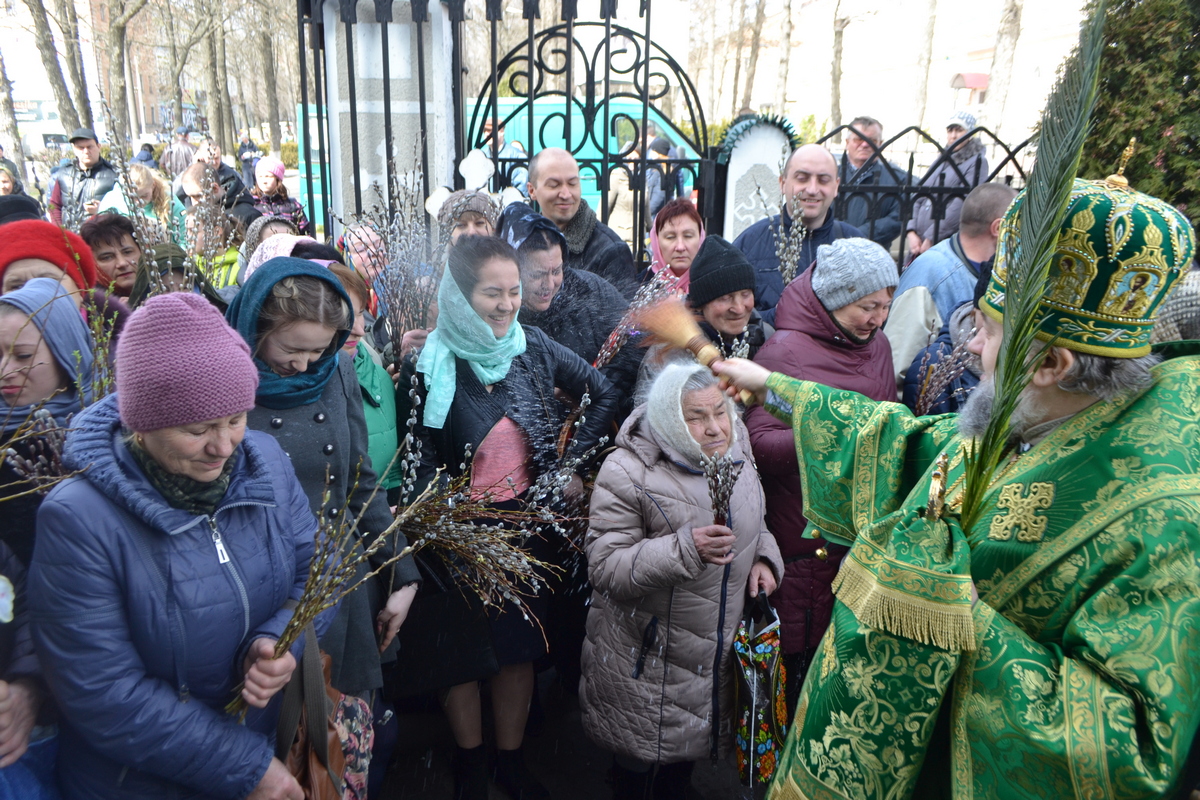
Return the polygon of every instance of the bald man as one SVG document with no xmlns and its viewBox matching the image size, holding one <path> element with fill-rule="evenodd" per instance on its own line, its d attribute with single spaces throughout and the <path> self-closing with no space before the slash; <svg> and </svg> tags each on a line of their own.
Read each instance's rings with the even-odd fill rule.
<svg viewBox="0 0 1200 800">
<path fill-rule="evenodd" d="M 613 230 L 600 221 L 581 194 L 579 165 L 571 154 L 561 148 L 545 148 L 532 158 L 529 165 L 528 193 L 531 200 L 537 203 L 541 214 L 551 220 L 566 237 L 568 252 L 564 266 L 593 273 L 604 278 L 623 294 L 626 299 L 631 299 L 637 287 L 637 277 L 630 248 Z"/>
<path fill-rule="evenodd" d="M 798 274 L 808 270 L 815 260 L 817 248 L 838 239 L 864 236 L 857 228 L 834 219 L 831 207 L 838 191 L 837 164 L 832 154 L 821 145 L 812 144 L 799 147 L 789 157 L 779 178 L 779 183 L 784 205 L 782 213 L 763 220 L 746 229 L 735 239 L 734 244 L 754 267 L 756 274 L 756 306 L 765 322 L 774 326 L 775 307 L 784 288 L 776 250 L 776 231 L 782 223 L 783 232 L 789 232 L 793 223 L 789 209 L 796 208 L 808 233 L 803 242 Z"/>
</svg>

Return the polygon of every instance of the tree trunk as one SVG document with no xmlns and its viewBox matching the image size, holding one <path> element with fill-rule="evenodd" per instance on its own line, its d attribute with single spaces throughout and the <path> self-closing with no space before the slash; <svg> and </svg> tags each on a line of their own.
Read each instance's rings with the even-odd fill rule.
<svg viewBox="0 0 1200 800">
<path fill-rule="evenodd" d="M 64 129 L 68 133 L 81 126 L 79 118 L 65 82 L 52 32 L 50 27 L 46 10 L 42 0 L 24 0 L 31 13 L 36 43 L 46 75 L 51 87 L 58 113 Z"/>
<path fill-rule="evenodd" d="M 737 104 L 743 53 L 745 42 L 743 28 L 748 0 L 741 0 L 738 14 L 735 20 L 733 33 L 737 36 L 737 44 L 735 54 L 735 66 L 731 96 L 733 100 L 732 118 L 739 116 L 740 109 Z"/>
<path fill-rule="evenodd" d="M 793 29 L 792 0 L 785 0 L 784 9 L 783 27 L 780 42 L 780 62 L 779 79 L 777 84 L 776 113 L 786 117 L 787 86 L 790 67 L 791 45 L 791 40 Z"/>
<path fill-rule="evenodd" d="M 108 82 L 109 92 L 107 99 L 111 113 L 110 118 L 113 129 L 110 133 L 110 138 L 113 143 L 123 145 L 127 143 L 129 111 L 127 100 L 126 59 L 125 39 L 126 29 L 124 25 L 110 24 L 106 42 L 108 52 L 109 78 Z"/>
<path fill-rule="evenodd" d="M 763 26 L 765 22 L 766 0 L 757 0 L 757 6 L 751 40 L 750 51 L 746 82 L 742 103 L 742 108 L 751 108 L 752 92 L 755 79 Z"/>
<path fill-rule="evenodd" d="M 234 112 L 230 94 L 227 64 L 225 35 L 224 26 L 220 24 L 216 29 L 217 59 L 218 80 L 220 85 L 220 100 L 222 104 L 223 135 L 222 148 L 224 153 L 231 154 L 235 151 L 238 138 L 234 130 L 236 126 Z"/>
<path fill-rule="evenodd" d="M 833 31 L 833 47 L 831 73 L 831 127 L 835 129 L 842 125 L 841 96 L 840 87 L 842 75 L 842 66 L 844 31 L 850 22 L 850 18 L 838 16 L 841 6 L 840 1 L 835 8 Z M 834 135 L 834 142 L 841 142 L 841 133 L 839 132 Z"/>
<path fill-rule="evenodd" d="M 723 38 L 721 67 L 715 78 L 715 98 L 712 108 L 714 114 L 719 114 L 718 109 L 721 107 L 724 95 L 724 82 L 728 67 L 733 30 L 738 27 L 736 21 L 731 16 L 729 30 Z M 714 32 L 716 27 L 714 14 Z"/>
<path fill-rule="evenodd" d="M 1023 6 L 1024 0 L 1007 0 L 998 27 L 993 59 L 989 75 L 989 83 L 985 105 L 985 120 L 989 128 L 999 136 L 1003 124 L 1006 102 L 1010 84 L 1015 51 L 1019 39 Z"/>
<path fill-rule="evenodd" d="M 206 37 L 207 69 L 207 82 L 206 111 L 207 116 L 206 133 L 219 142 L 219 132 L 223 127 L 221 116 L 220 90 L 218 81 L 215 33 L 211 33 Z"/>
<path fill-rule="evenodd" d="M 0 53 L 0 128 L 4 133 L 11 143 L 11 160 L 17 165 L 19 173 L 17 177 L 24 183 L 28 183 L 25 161 L 26 159 L 16 119 L 12 93 L 12 86 L 7 75 L 2 53 Z"/>
<path fill-rule="evenodd" d="M 68 77 L 76 111 L 83 127 L 94 127 L 90 106 L 90 100 L 86 82 L 86 76 L 79 38 L 79 27 L 78 18 L 73 0 L 56 0 L 60 29 L 63 35 Z"/>
<path fill-rule="evenodd" d="M 922 41 L 918 53 L 916 87 L 916 96 L 914 104 L 915 112 L 915 122 L 924 130 L 924 118 L 927 104 L 929 76 L 935 28 L 937 0 L 926 0 L 925 23 Z"/>
<path fill-rule="evenodd" d="M 109 28 L 106 42 L 109 56 L 109 101 L 115 130 L 112 138 L 123 146 L 129 143 L 129 131 L 125 128 L 130 117 L 127 99 L 126 64 L 126 37 L 127 27 L 131 19 L 144 8 L 148 0 L 132 0 L 128 5 L 123 1 L 109 3 Z"/>
<path fill-rule="evenodd" d="M 171 91 L 173 121 L 172 129 L 183 125 L 183 96 L 181 82 L 182 74 L 187 56 L 186 49 L 182 61 L 177 43 L 174 36 L 175 26 L 171 0 L 169 0 L 162 5 L 165 7 L 168 29 L 171 83 L 170 87 Z"/>
<path fill-rule="evenodd" d="M 278 156 L 281 145 L 281 134 L 279 122 L 279 102 L 276 78 L 274 48 L 270 31 L 265 29 L 260 32 L 261 41 L 260 50 L 263 60 L 267 102 L 267 119 L 270 135 L 270 148 L 272 155 Z"/>
</svg>

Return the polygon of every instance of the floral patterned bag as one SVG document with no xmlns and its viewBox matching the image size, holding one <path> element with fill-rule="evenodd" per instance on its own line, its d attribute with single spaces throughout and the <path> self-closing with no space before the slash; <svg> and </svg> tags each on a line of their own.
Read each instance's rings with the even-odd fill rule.
<svg viewBox="0 0 1200 800">
<path fill-rule="evenodd" d="M 778 616 L 767 600 L 765 593 L 761 593 L 748 604 L 733 641 L 735 664 L 735 728 L 736 762 L 742 784 L 750 788 L 765 787 L 770 783 L 781 751 L 785 743 L 788 722 L 785 686 L 785 674 L 780 643 L 780 624 Z"/>
</svg>

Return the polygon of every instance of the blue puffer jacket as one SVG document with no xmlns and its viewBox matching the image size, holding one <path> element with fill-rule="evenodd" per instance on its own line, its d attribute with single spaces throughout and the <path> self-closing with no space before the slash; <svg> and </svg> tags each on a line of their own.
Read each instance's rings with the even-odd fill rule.
<svg viewBox="0 0 1200 800">
<path fill-rule="evenodd" d="M 152 486 L 124 444 L 115 396 L 109 396 L 78 415 L 66 443 L 64 461 L 68 469 L 88 471 L 53 488 L 39 509 L 37 541 L 29 576 L 30 608 L 34 609 L 34 641 L 46 678 L 63 714 L 59 783 L 67 800 L 244 798 L 255 788 L 270 764 L 280 694 L 266 711 L 252 711 L 243 727 L 222 711 L 242 677 L 241 664 L 252 639 L 279 636 L 291 614 L 283 604 L 302 595 L 317 523 L 286 455 L 271 436 L 249 431 L 238 451 L 230 485 L 212 519 L 170 507 Z M 218 540 L 229 558 L 222 564 Z"/>
<path fill-rule="evenodd" d="M 734 240 L 733 245 L 740 250 L 754 268 L 756 276 L 755 306 L 759 311 L 763 321 L 774 327 L 775 322 L 775 308 L 785 287 L 779 268 L 779 259 L 776 253 L 776 233 L 782 216 L 778 214 L 758 222 L 747 228 Z M 835 220 L 831 209 L 822 225 L 809 231 L 801 246 L 800 267 L 799 274 L 807 270 L 815 260 L 818 247 L 838 239 L 865 236 L 858 229 L 846 223 Z M 789 232 L 793 222 L 785 211 L 782 215 L 784 232 Z"/>
</svg>

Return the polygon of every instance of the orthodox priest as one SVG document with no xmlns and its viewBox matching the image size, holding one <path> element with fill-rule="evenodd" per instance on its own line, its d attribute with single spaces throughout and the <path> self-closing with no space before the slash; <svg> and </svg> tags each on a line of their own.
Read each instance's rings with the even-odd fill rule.
<svg viewBox="0 0 1200 800">
<path fill-rule="evenodd" d="M 1132 189 L 1119 174 L 1101 182 L 1074 181 L 1041 292 L 1032 296 L 1028 380 L 1009 406 L 996 400 L 997 355 L 1005 336 L 1011 261 L 1022 236 L 1024 193 L 1006 213 L 991 281 L 981 300 L 970 350 L 983 360 L 983 380 L 960 415 L 916 418 L 904 407 L 790 378 L 738 359 L 714 363 L 714 370 L 735 387 L 753 392 L 770 412 L 794 426 L 809 532 L 852 546 L 836 581 L 834 619 L 810 668 L 770 795 L 775 800 L 942 798 L 1164 798 L 1177 793 L 1200 718 L 1200 356 L 1152 353 L 1149 339 L 1158 309 L 1189 268 L 1196 248 L 1192 226 L 1174 207 Z M 1008 414 L 1007 431 L 973 501 L 969 496 L 970 464 L 995 413 Z"/>
</svg>

